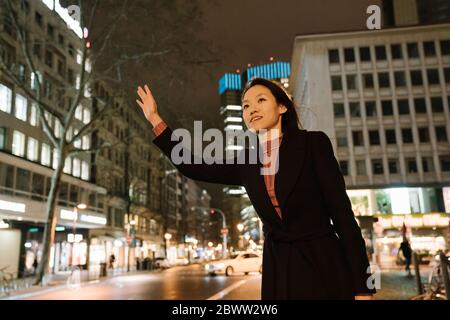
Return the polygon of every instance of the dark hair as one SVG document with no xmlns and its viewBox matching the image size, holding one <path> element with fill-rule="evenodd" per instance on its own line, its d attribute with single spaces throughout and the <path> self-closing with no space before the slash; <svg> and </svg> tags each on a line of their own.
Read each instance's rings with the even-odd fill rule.
<svg viewBox="0 0 450 320">
<path fill-rule="evenodd" d="M 252 87 L 256 85 L 262 85 L 269 89 L 275 98 L 277 103 L 283 105 L 287 108 L 286 112 L 282 114 L 282 131 L 285 132 L 294 129 L 298 129 L 299 123 L 301 127 L 301 125 L 295 107 L 295 105 L 292 99 L 285 90 L 281 86 L 274 82 L 263 78 L 255 78 L 247 82 L 241 94 L 241 104 L 243 99 L 246 92 Z"/>
</svg>

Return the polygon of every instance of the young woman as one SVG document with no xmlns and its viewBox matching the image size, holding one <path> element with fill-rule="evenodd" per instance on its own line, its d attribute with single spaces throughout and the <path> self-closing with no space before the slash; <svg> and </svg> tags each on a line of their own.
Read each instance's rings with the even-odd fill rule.
<svg viewBox="0 0 450 320">
<path fill-rule="evenodd" d="M 292 100 L 280 86 L 268 80 L 258 78 L 248 82 L 241 96 L 244 122 L 250 131 L 257 134 L 257 147 L 263 151 L 263 161 L 255 164 L 234 162 L 230 163 L 197 164 L 193 162 L 176 164 L 177 169 L 186 176 L 193 179 L 220 184 L 244 186 L 251 201 L 263 224 L 264 238 L 262 284 L 262 299 L 370 299 L 375 291 L 369 284 L 370 271 L 364 240 L 351 208 L 351 203 L 346 193 L 345 183 L 334 154 L 331 142 L 323 131 L 307 131 L 298 127 L 298 117 Z M 137 102 L 152 125 L 156 136 L 153 141 L 170 160 L 172 150 L 179 142 L 170 140 L 173 132 L 159 116 L 156 103 L 149 88 L 146 84 L 144 88 L 139 87 L 137 92 L 140 98 Z M 261 169 L 267 165 L 267 159 L 274 159 L 274 151 L 279 169 L 274 173 L 261 175 Z M 242 152 L 248 153 L 251 148 L 245 148 Z"/>
</svg>

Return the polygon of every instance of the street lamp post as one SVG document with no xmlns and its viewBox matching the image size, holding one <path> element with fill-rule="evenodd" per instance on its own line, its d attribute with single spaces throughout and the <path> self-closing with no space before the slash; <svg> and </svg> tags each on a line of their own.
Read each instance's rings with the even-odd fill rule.
<svg viewBox="0 0 450 320">
<path fill-rule="evenodd" d="M 240 222 L 237 226 L 237 228 L 239 232 L 239 249 L 243 249 L 244 245 L 243 241 L 243 237 L 242 232 L 244 228 L 244 225 L 241 223 Z"/>
<path fill-rule="evenodd" d="M 75 258 L 74 260 L 75 254 L 75 245 L 77 241 L 76 236 L 76 230 L 77 226 L 76 226 L 78 218 L 78 209 L 83 210 L 87 209 L 87 205 L 83 203 L 78 203 L 74 208 L 74 212 L 73 229 L 72 256 L 72 270 L 76 269 L 75 268 Z"/>
<path fill-rule="evenodd" d="M 165 233 L 164 237 L 165 239 L 166 250 L 165 250 L 166 255 L 166 259 L 168 259 L 168 252 L 169 248 L 170 240 L 172 237 L 173 236 L 169 233 Z"/>
<path fill-rule="evenodd" d="M 190 208 L 193 209 L 209 210 L 212 212 L 210 213 L 218 212 L 222 217 L 222 228 L 221 232 L 223 240 L 222 252 L 224 260 L 227 256 L 227 236 L 228 230 L 226 224 L 226 219 L 225 215 L 222 210 L 221 210 L 217 208 L 211 208 L 196 206 L 194 206 Z"/>
</svg>

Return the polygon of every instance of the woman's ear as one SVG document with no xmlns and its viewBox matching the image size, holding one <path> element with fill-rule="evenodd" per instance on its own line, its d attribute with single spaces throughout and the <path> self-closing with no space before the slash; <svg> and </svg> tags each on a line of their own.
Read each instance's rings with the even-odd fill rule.
<svg viewBox="0 0 450 320">
<path fill-rule="evenodd" d="M 281 105 L 278 106 L 281 108 L 280 114 L 282 114 L 286 112 L 287 112 L 287 107 L 281 104 Z"/>
</svg>

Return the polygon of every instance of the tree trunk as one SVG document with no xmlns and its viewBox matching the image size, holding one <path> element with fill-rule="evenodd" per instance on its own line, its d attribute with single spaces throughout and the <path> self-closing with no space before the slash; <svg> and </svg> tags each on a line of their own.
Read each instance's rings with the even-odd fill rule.
<svg viewBox="0 0 450 320">
<path fill-rule="evenodd" d="M 58 163 L 53 173 L 51 181 L 51 187 L 48 196 L 46 213 L 47 211 L 47 221 L 45 225 L 42 249 L 42 256 L 37 271 L 35 285 L 42 284 L 44 278 L 47 273 L 49 264 L 51 249 L 54 242 L 56 224 L 57 222 L 57 212 L 56 207 L 59 188 L 65 161 L 64 150 L 63 148 L 58 148 Z"/>
</svg>

